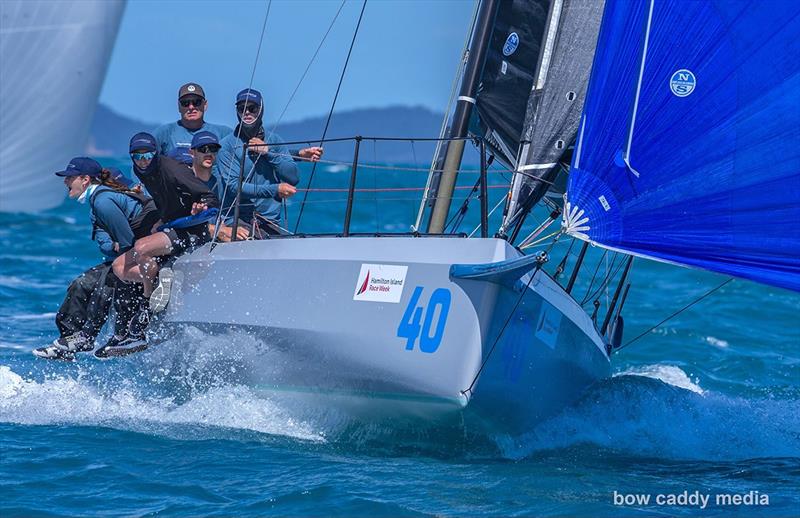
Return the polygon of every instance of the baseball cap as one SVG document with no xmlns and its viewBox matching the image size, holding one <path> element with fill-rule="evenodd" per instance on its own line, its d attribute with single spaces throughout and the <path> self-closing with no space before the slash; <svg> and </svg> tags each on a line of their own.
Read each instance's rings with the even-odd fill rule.
<svg viewBox="0 0 800 518">
<path fill-rule="evenodd" d="M 207 145 L 213 145 L 220 146 L 218 139 L 214 133 L 207 131 L 201 131 L 194 134 L 191 144 L 191 149 L 195 149 L 202 146 Z"/>
<path fill-rule="evenodd" d="M 125 176 L 118 168 L 114 167 L 107 167 L 108 170 L 112 179 L 122 184 L 129 189 L 133 188 L 137 184 L 135 182 Z"/>
<path fill-rule="evenodd" d="M 181 86 L 179 90 L 178 99 L 188 95 L 196 95 L 205 99 L 204 89 L 199 85 L 195 83 L 188 83 Z"/>
<path fill-rule="evenodd" d="M 237 94 L 236 101 L 237 104 L 241 102 L 251 102 L 260 105 L 262 102 L 262 96 L 260 92 L 254 89 L 244 89 Z"/>
<path fill-rule="evenodd" d="M 157 151 L 158 147 L 155 138 L 150 134 L 145 132 L 141 132 L 136 134 L 130 139 L 129 152 L 133 152 L 136 150 L 142 149 L 148 151 Z"/>
<path fill-rule="evenodd" d="M 189 151 L 189 148 L 183 147 L 175 147 L 168 152 L 167 156 L 179 162 L 189 165 L 191 165 L 193 160 L 192 156 Z"/>
<path fill-rule="evenodd" d="M 100 177 L 102 170 L 102 166 L 96 161 L 87 157 L 76 157 L 71 160 L 65 169 L 65 170 L 56 172 L 55 175 L 63 177 L 85 175 L 93 177 Z"/>
</svg>

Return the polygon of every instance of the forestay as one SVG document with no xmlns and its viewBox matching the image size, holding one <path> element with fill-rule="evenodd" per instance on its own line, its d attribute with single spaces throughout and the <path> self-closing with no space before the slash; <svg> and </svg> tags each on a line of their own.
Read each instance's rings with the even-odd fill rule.
<svg viewBox="0 0 800 518">
<path fill-rule="evenodd" d="M 659 260 L 694 266 L 800 291 L 800 1 L 760 1 L 608 0 L 605 12 L 570 177 L 565 225 L 571 234 L 602 245 Z"/>
</svg>

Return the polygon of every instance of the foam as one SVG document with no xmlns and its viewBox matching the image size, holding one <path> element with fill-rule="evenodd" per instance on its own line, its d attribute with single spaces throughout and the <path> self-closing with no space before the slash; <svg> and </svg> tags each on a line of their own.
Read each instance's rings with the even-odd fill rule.
<svg viewBox="0 0 800 518">
<path fill-rule="evenodd" d="M 656 364 L 656 365 L 642 366 L 628 369 L 623 372 L 615 375 L 617 376 L 630 375 L 647 377 L 660 380 L 666 384 L 694 392 L 698 394 L 703 394 L 703 389 L 697 384 L 697 380 L 691 380 L 687 374 L 677 366 Z"/>
<path fill-rule="evenodd" d="M 111 389 L 89 380 L 87 376 L 55 376 L 39 381 L 24 378 L 6 366 L 0 366 L 0 421 L 28 425 L 72 424 L 110 426 L 116 428 L 142 430 L 142 423 L 177 425 L 200 425 L 241 429 L 317 442 L 324 441 L 324 436 L 305 422 L 296 419 L 275 403 L 258 397 L 245 386 L 224 386 L 214 387 L 180 404 L 174 398 L 145 396 L 131 383 L 124 383 Z"/>
<path fill-rule="evenodd" d="M 521 459 L 544 451 L 582 447 L 613 451 L 630 455 L 664 459 L 730 461 L 760 458 L 800 457 L 800 437 L 796 432 L 800 427 L 800 417 L 797 413 L 798 400 L 766 399 L 748 399 L 726 396 L 701 389 L 680 367 L 658 364 L 633 368 L 597 385 L 576 405 L 536 427 L 533 431 L 516 438 L 500 437 L 495 441 L 506 458 Z"/>
</svg>

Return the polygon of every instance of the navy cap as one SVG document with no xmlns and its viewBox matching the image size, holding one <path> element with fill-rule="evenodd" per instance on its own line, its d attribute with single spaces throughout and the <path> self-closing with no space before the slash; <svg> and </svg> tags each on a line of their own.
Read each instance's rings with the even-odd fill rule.
<svg viewBox="0 0 800 518">
<path fill-rule="evenodd" d="M 157 143 L 155 139 L 151 134 L 145 132 L 141 132 L 136 134 L 131 138 L 130 143 L 129 152 L 133 152 L 137 150 L 156 151 L 157 149 Z"/>
<path fill-rule="evenodd" d="M 102 166 L 96 161 L 87 157 L 76 157 L 71 160 L 65 170 L 56 172 L 55 175 L 63 177 L 86 175 L 93 177 L 100 177 L 102 170 Z"/>
<path fill-rule="evenodd" d="M 129 189 L 133 188 L 137 183 L 128 178 L 117 168 L 113 167 L 109 167 L 108 170 L 110 174 L 110 178 L 122 184 Z"/>
<path fill-rule="evenodd" d="M 194 134 L 191 144 L 191 149 L 195 149 L 202 146 L 207 145 L 213 145 L 220 146 L 218 139 L 214 133 L 207 131 L 201 131 Z"/>
<path fill-rule="evenodd" d="M 250 102 L 258 105 L 262 105 L 262 96 L 260 92 L 254 89 L 244 89 L 237 94 L 236 101 L 237 104 L 241 102 Z"/>
<path fill-rule="evenodd" d="M 167 156 L 177 161 L 188 165 L 192 164 L 193 160 L 192 156 L 189 151 L 189 148 L 183 147 L 177 147 L 170 150 L 167 154 Z"/>
</svg>

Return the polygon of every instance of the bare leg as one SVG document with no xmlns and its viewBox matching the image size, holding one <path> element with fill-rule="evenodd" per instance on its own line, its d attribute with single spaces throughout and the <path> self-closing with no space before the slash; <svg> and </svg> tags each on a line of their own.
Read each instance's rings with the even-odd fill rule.
<svg viewBox="0 0 800 518">
<path fill-rule="evenodd" d="M 152 292 L 154 282 L 158 273 L 159 267 L 154 257 L 168 255 L 172 250 L 172 245 L 168 236 L 161 231 L 137 241 L 134 246 L 133 253 L 134 259 L 138 265 L 142 280 L 144 295 L 147 299 Z"/>
</svg>

